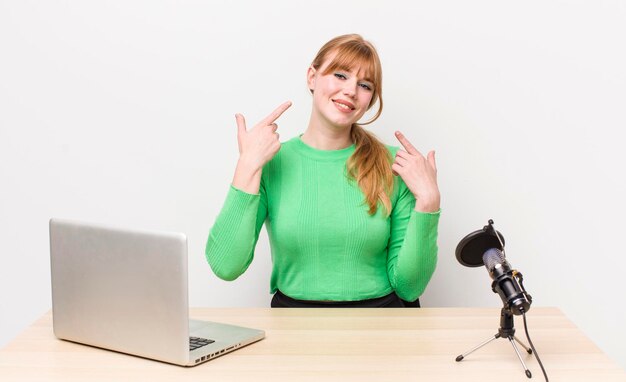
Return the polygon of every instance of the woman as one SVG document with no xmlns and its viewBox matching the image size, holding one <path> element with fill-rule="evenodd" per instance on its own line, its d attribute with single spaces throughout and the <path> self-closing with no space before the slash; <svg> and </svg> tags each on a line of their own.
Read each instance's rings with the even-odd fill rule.
<svg viewBox="0 0 626 382">
<path fill-rule="evenodd" d="M 240 156 L 231 187 L 223 207 L 209 235 L 206 250 L 207 260 L 217 276 L 225 280 L 233 280 L 242 274 L 251 263 L 261 227 L 265 221 L 270 241 L 273 265 L 270 288 L 273 294 L 272 307 L 303 306 L 369 306 L 402 307 L 403 300 L 414 301 L 422 294 L 434 271 L 437 258 L 437 230 L 440 211 L 434 151 L 423 157 L 401 132 L 395 133 L 404 150 L 386 146 L 360 126 L 374 122 L 382 112 L 382 69 L 376 50 L 358 34 L 335 37 L 321 48 L 307 72 L 307 83 L 312 95 L 312 110 L 308 126 L 302 135 L 280 144 L 275 120 L 292 105 L 288 101 L 251 129 L 247 129 L 243 115 L 236 115 Z M 362 116 L 378 102 L 378 110 L 369 122 L 358 123 Z"/>
</svg>

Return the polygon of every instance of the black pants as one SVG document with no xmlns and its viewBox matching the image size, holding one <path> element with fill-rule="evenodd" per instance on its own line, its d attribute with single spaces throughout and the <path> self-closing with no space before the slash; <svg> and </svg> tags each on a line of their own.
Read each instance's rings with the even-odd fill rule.
<svg viewBox="0 0 626 382">
<path fill-rule="evenodd" d="M 374 307 L 389 308 L 420 307 L 418 299 L 414 302 L 409 302 L 402 300 L 394 293 L 378 298 L 355 301 L 310 301 L 293 299 L 285 295 L 281 292 L 277 290 L 272 299 L 271 304 L 271 308 L 318 308 L 323 307 L 352 308 L 376 308 Z"/>
</svg>

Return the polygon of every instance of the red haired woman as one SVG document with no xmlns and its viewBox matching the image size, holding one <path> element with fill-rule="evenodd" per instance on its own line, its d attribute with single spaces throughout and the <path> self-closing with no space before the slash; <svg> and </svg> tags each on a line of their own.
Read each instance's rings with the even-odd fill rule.
<svg viewBox="0 0 626 382">
<path fill-rule="evenodd" d="M 275 120 L 292 104 L 288 101 L 251 129 L 247 129 L 243 115 L 236 115 L 240 156 L 231 187 L 223 207 L 210 232 L 206 248 L 206 257 L 216 276 L 226 280 L 233 280 L 242 274 L 251 263 L 261 227 L 265 222 L 270 241 L 273 265 L 271 280 L 272 307 L 400 307 L 419 298 L 434 272 L 437 260 L 437 238 L 440 204 L 435 157 L 432 151 L 425 157 L 398 131 L 395 135 L 404 149 L 386 146 L 361 126 L 375 121 L 382 112 L 382 68 L 375 48 L 360 36 L 352 34 L 336 37 L 323 46 L 308 69 L 307 83 L 312 95 L 312 110 L 308 126 L 304 133 L 280 144 Z M 378 103 L 378 109 L 370 121 L 359 123 L 365 112 Z"/>
</svg>

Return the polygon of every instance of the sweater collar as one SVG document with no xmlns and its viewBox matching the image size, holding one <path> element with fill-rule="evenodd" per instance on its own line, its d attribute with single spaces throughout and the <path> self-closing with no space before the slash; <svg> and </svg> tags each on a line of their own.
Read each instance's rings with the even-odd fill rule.
<svg viewBox="0 0 626 382">
<path fill-rule="evenodd" d="M 300 153 L 308 157 L 320 160 L 326 160 L 330 161 L 337 160 L 346 160 L 354 153 L 355 149 L 355 143 L 343 149 L 335 150 L 320 150 L 312 147 L 303 142 L 301 138 L 302 133 L 301 135 L 294 137 L 292 140 L 294 144 L 294 148 Z"/>
</svg>

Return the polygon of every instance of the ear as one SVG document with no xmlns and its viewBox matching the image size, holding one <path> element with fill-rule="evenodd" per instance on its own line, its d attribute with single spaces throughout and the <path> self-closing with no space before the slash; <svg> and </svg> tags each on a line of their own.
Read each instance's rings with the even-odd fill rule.
<svg viewBox="0 0 626 382">
<path fill-rule="evenodd" d="M 313 93 L 315 86 L 316 76 L 317 70 L 311 66 L 308 68 L 307 75 L 307 85 L 312 94 Z"/>
</svg>

